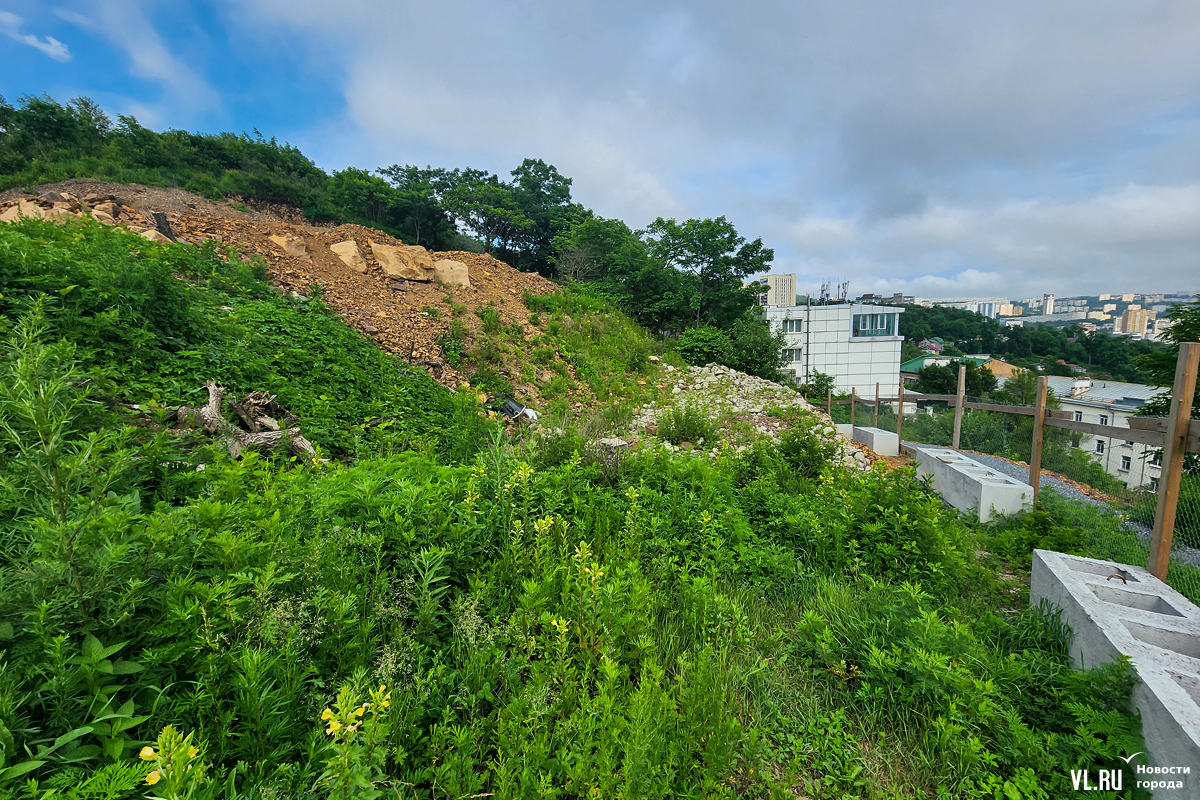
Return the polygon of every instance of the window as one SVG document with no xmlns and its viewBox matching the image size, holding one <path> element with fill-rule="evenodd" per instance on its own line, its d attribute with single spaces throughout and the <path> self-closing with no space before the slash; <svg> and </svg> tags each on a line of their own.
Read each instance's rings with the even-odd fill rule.
<svg viewBox="0 0 1200 800">
<path fill-rule="evenodd" d="M 1122 456 L 1120 462 L 1120 471 L 1129 471 L 1131 467 L 1131 456 Z"/>
<path fill-rule="evenodd" d="M 872 337 L 893 336 L 895 332 L 895 313 L 877 313 L 875 314 L 857 314 L 853 316 L 852 327 L 852 337 Z"/>
<path fill-rule="evenodd" d="M 1099 417 L 1099 424 L 1105 425 L 1109 424 L 1109 416 L 1106 414 L 1100 414 Z"/>
<path fill-rule="evenodd" d="M 783 319 L 781 330 L 785 333 L 800 333 L 801 331 L 802 319 Z"/>
<path fill-rule="evenodd" d="M 1132 447 L 1135 443 L 1131 440 L 1125 440 L 1122 444 L 1123 447 Z"/>
<path fill-rule="evenodd" d="M 786 363 L 794 363 L 802 360 L 802 349 L 784 349 L 782 352 L 785 362 Z"/>
<path fill-rule="evenodd" d="M 1151 490 L 1156 492 L 1158 488 L 1159 480 L 1157 477 L 1150 477 L 1150 484 Z"/>
<path fill-rule="evenodd" d="M 1099 454 L 1103 454 L 1105 450 L 1105 442 L 1102 440 L 1097 440 L 1095 444 L 1095 453 Z"/>
<path fill-rule="evenodd" d="M 1083 413 L 1080 411 L 1074 411 L 1074 422 L 1083 422 Z"/>
<path fill-rule="evenodd" d="M 1150 461 L 1151 466 L 1161 467 L 1162 463 L 1163 450 L 1157 450 L 1152 454 Z"/>
</svg>

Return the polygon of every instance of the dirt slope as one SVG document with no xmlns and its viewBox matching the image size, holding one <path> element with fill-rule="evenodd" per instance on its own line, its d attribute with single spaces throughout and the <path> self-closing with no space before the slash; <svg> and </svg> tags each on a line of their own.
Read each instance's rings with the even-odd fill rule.
<svg viewBox="0 0 1200 800">
<path fill-rule="evenodd" d="M 494 306 L 505 326 L 528 322 L 529 311 L 521 298 L 526 291 L 547 295 L 559 287 L 538 275 L 521 272 L 488 255 L 466 252 L 431 253 L 432 260 L 451 259 L 467 264 L 470 286 L 446 286 L 433 281 L 395 280 L 386 276 L 372 253 L 371 241 L 381 245 L 402 245 L 400 241 L 377 230 L 351 224 L 323 228 L 296 222 L 294 216 L 274 209 L 245 212 L 178 190 L 80 180 L 39 187 L 39 195 L 8 191 L 0 199 L 0 214 L 13 207 L 19 198 L 32 199 L 45 211 L 56 208 L 79 215 L 86 209 L 115 208 L 114 224 L 154 237 L 152 211 L 165 212 L 173 232 L 183 241 L 195 244 L 208 240 L 235 246 L 242 255 L 257 254 L 265 261 L 271 279 L 281 290 L 306 294 L 314 284 L 321 287 L 323 299 L 336 313 L 387 350 L 429 370 L 438 381 L 451 386 L 461 384 L 465 377 L 445 363 L 436 336 L 449 330 L 458 305 L 460 323 L 474 336 L 483 325 L 477 311 Z M 366 271 L 361 273 L 344 264 L 329 245 L 353 239 L 365 260 Z M 288 252 L 270 237 L 288 239 Z M 294 243 L 303 241 L 303 251 Z"/>
</svg>

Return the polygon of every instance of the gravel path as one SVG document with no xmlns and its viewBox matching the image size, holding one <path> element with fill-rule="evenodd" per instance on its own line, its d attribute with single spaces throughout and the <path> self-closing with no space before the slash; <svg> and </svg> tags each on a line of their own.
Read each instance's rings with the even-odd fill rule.
<svg viewBox="0 0 1200 800">
<path fill-rule="evenodd" d="M 1029 466 L 1017 464 L 1000 457 L 971 452 L 967 456 L 999 472 L 1022 482 L 1029 482 Z M 1113 509 L 1108 503 L 1085 494 L 1081 492 L 1073 486 L 1045 473 L 1040 476 L 1040 488 L 1053 488 L 1057 493 L 1066 498 L 1079 501 L 1108 510 Z M 1185 563 L 1200 567 L 1200 551 L 1176 541 L 1172 548 L 1172 557 Z M 1129 520 L 1123 520 L 1123 526 L 1136 534 L 1142 540 L 1148 542 L 1152 532 L 1148 526 Z M 913 442 L 903 443 L 915 447 L 921 445 Z"/>
</svg>

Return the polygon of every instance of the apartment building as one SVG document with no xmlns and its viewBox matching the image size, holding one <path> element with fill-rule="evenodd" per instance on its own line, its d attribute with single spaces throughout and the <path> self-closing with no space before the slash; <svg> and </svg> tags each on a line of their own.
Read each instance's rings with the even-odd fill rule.
<svg viewBox="0 0 1200 800">
<path fill-rule="evenodd" d="M 824 305 L 763 308 L 764 317 L 774 331 L 782 331 L 786 340 L 784 353 L 787 361 L 782 369 L 798 383 L 807 382 L 816 371 L 832 376 L 837 392 L 849 392 L 852 388 L 862 397 L 874 397 L 877 382 L 885 396 L 895 392 L 899 379 L 900 354 L 902 338 L 898 331 L 899 315 L 904 312 L 904 307 L 855 303 Z"/>
<path fill-rule="evenodd" d="M 1166 389 L 1116 381 L 1094 381 L 1087 377 L 1078 378 L 1049 376 L 1049 387 L 1061 401 L 1063 410 L 1071 412 L 1076 421 L 1105 425 L 1114 428 L 1111 436 L 1082 436 L 1079 447 L 1091 453 L 1107 472 L 1122 481 L 1129 489 L 1156 487 L 1161 471 L 1160 457 L 1156 448 L 1124 438 L 1120 429 L 1129 429 L 1128 419 L 1136 414 L 1137 409 Z"/>
<path fill-rule="evenodd" d="M 780 307 L 793 306 L 796 302 L 796 274 L 771 274 L 758 279 L 752 283 L 759 291 L 757 301 L 758 305 L 766 307 Z"/>
</svg>

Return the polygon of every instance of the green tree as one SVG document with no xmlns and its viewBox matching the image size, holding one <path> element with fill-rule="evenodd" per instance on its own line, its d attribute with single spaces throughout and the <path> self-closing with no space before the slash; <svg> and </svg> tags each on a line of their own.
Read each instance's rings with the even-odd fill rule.
<svg viewBox="0 0 1200 800">
<path fill-rule="evenodd" d="M 918 373 L 917 380 L 913 387 L 916 391 L 927 394 L 953 394 L 957 393 L 958 375 L 958 364 L 943 366 L 934 364 L 923 367 Z M 971 397 L 985 397 L 997 386 L 997 379 L 989 369 L 971 362 L 961 362 L 966 368 L 965 393 Z"/>
<path fill-rule="evenodd" d="M 647 229 L 645 239 L 650 255 L 664 265 L 674 268 L 691 277 L 688 305 L 695 325 L 713 324 L 727 328 L 753 304 L 752 295 L 741 287 L 743 279 L 754 273 L 766 271 L 774 257 L 773 249 L 764 247 L 761 238 L 750 242 L 738 234 L 732 223 L 722 216 L 715 219 L 692 219 L 679 223 L 672 219 L 657 218 Z"/>
<path fill-rule="evenodd" d="M 1187 342 L 1200 342 L 1200 300 L 1189 303 L 1173 305 L 1166 314 L 1174 321 L 1163 335 L 1169 345 L 1161 351 L 1134 356 L 1133 360 L 1138 369 L 1147 375 L 1149 384 L 1157 386 L 1173 387 L 1180 348 L 1180 344 Z M 1138 414 L 1144 416 L 1166 416 L 1170 408 L 1170 397 L 1164 393 L 1139 409 Z M 1193 402 L 1192 417 L 1200 420 L 1200 380 L 1198 380 L 1196 396 L 1198 400 Z"/>
<path fill-rule="evenodd" d="M 555 167 L 541 160 L 527 158 L 513 172 L 513 195 L 516 206 L 530 223 L 522 233 L 521 241 L 522 251 L 519 258 L 519 267 L 548 274 L 551 270 L 555 239 L 586 213 L 582 207 L 572 203 L 570 189 L 572 180 L 561 175 Z"/>
<path fill-rule="evenodd" d="M 760 317 L 752 313 L 748 313 L 734 323 L 729 332 L 730 347 L 724 364 L 742 372 L 772 381 L 779 381 L 781 377 L 780 369 L 785 362 L 782 353 L 786 341 L 782 330 L 772 332 L 769 325 Z"/>
<path fill-rule="evenodd" d="M 690 365 L 705 365 L 711 363 L 723 363 L 730 351 L 730 340 L 725 331 L 711 326 L 688 328 L 680 334 L 676 343 L 676 348 L 682 358 Z"/>
<path fill-rule="evenodd" d="M 491 253 L 497 248 L 511 253 L 514 247 L 534 225 L 520 208 L 512 187 L 486 171 L 468 168 L 447 173 L 446 181 L 449 187 L 442 197 L 443 206 L 482 241 L 487 252 Z"/>
</svg>

